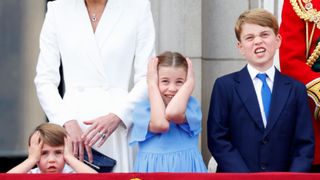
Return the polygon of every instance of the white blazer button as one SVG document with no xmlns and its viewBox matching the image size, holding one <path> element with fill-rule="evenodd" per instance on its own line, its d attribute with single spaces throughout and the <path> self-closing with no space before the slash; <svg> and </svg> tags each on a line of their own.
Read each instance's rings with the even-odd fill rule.
<svg viewBox="0 0 320 180">
<path fill-rule="evenodd" d="M 85 91 L 84 90 L 84 87 L 78 87 L 78 91 L 81 92 Z"/>
</svg>

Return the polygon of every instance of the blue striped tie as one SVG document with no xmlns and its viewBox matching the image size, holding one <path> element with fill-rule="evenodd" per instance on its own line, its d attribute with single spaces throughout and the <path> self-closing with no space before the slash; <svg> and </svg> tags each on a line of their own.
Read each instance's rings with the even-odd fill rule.
<svg viewBox="0 0 320 180">
<path fill-rule="evenodd" d="M 266 81 L 267 76 L 264 72 L 263 74 L 257 74 L 257 78 L 259 78 L 262 82 L 261 95 L 263 103 L 265 113 L 267 121 L 268 119 L 269 111 L 271 99 L 271 91 Z"/>
</svg>

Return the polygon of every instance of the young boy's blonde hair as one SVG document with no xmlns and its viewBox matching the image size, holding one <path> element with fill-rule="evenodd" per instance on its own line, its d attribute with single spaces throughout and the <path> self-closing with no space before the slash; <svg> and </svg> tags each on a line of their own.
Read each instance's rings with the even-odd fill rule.
<svg viewBox="0 0 320 180">
<path fill-rule="evenodd" d="M 55 147 L 59 146 L 64 145 L 64 138 L 67 137 L 67 133 L 65 129 L 62 127 L 56 124 L 50 123 L 43 123 L 36 127 L 36 128 L 31 134 L 29 137 L 29 146 L 30 144 L 30 140 L 32 136 L 35 132 L 39 132 L 40 133 L 40 137 L 44 144 L 46 144 L 50 146 Z"/>
<path fill-rule="evenodd" d="M 270 27 L 277 36 L 279 29 L 279 27 L 278 22 L 276 17 L 274 15 L 267 11 L 262 9 L 252 9 L 244 12 L 239 16 L 237 22 L 236 20 L 235 28 L 235 32 L 237 40 L 240 41 L 240 37 L 242 30 L 242 25 L 246 23 L 250 24 L 254 24 L 259 25 L 265 27 Z"/>
</svg>

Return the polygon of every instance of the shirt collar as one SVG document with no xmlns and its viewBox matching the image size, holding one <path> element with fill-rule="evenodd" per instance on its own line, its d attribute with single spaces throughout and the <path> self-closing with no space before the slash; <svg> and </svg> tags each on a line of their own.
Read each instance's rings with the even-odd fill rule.
<svg viewBox="0 0 320 180">
<path fill-rule="evenodd" d="M 251 65 L 249 64 L 247 64 L 247 68 L 249 73 L 252 80 L 255 79 L 257 74 L 262 73 L 266 73 L 268 77 L 271 81 L 272 82 L 274 82 L 275 70 L 275 68 L 276 67 L 272 66 L 264 72 L 261 72 L 256 69 Z"/>
</svg>

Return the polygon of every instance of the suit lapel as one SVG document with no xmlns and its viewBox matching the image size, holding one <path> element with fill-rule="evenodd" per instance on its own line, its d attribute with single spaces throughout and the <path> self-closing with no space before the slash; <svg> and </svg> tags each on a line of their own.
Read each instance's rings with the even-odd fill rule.
<svg viewBox="0 0 320 180">
<path fill-rule="evenodd" d="M 281 113 L 282 112 L 292 87 L 291 86 L 291 82 L 277 70 L 276 69 L 274 83 L 272 93 L 272 97 L 271 101 L 269 118 L 267 124 L 266 130 L 264 134 L 266 136 L 270 131 L 273 127 L 277 121 Z"/>
<path fill-rule="evenodd" d="M 102 48 L 104 43 L 110 36 L 116 25 L 119 21 L 122 13 L 123 11 L 123 7 L 122 3 L 125 3 L 121 0 L 108 0 L 108 1 L 102 16 L 97 27 L 95 35 L 98 42 L 98 46 L 101 48 Z"/>
<path fill-rule="evenodd" d="M 101 76 L 106 79 L 106 74 L 104 73 L 103 66 L 103 61 L 100 53 L 100 49 L 94 33 L 93 30 L 87 10 L 85 4 L 84 0 L 80 0 L 78 4 L 77 12 L 79 12 L 75 15 L 80 17 L 75 18 L 79 21 L 75 24 L 79 26 L 78 28 L 78 32 L 74 32 L 76 33 L 80 33 L 78 37 L 82 39 L 83 45 L 83 49 L 87 52 L 88 58 L 94 65 Z"/>
<path fill-rule="evenodd" d="M 256 123 L 259 128 L 263 130 L 264 128 L 260 111 L 259 105 L 255 91 L 251 78 L 247 69 L 247 67 L 245 67 L 236 75 L 239 75 L 235 77 L 235 81 L 239 84 L 236 88 L 236 92 L 237 91 L 239 96 L 250 115 L 252 120 Z"/>
</svg>

